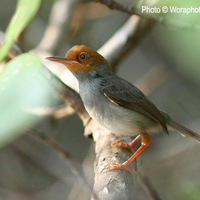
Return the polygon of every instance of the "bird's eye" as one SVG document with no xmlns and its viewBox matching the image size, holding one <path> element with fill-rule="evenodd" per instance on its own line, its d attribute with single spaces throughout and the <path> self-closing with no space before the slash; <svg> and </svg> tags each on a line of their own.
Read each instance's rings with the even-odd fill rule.
<svg viewBox="0 0 200 200">
<path fill-rule="evenodd" d="M 82 54 L 81 53 L 80 58 L 84 60 L 86 58 L 85 54 Z"/>
<path fill-rule="evenodd" d="M 79 59 L 82 60 L 86 60 L 88 56 L 87 55 L 86 53 L 82 53 L 79 55 Z"/>
</svg>

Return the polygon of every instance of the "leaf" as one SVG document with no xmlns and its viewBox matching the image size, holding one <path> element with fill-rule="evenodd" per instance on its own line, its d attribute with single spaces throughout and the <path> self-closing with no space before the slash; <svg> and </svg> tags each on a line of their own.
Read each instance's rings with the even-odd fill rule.
<svg viewBox="0 0 200 200">
<path fill-rule="evenodd" d="M 1 147 L 16 138 L 20 136 L 22 132 L 34 125 L 40 118 L 28 112 L 31 109 L 33 109 L 38 106 L 45 106 L 49 104 L 51 99 L 51 95 L 47 84 L 45 78 L 41 75 L 40 71 L 43 66 L 38 57 L 27 53 L 28 54 L 23 54 L 17 57 L 8 63 L 4 71 L 0 76 L 0 125 L 1 129 L 0 134 L 0 147 Z"/>
<path fill-rule="evenodd" d="M 20 34 L 29 23 L 36 13 L 40 5 L 41 1 L 42 0 L 19 0 L 17 4 L 16 10 L 6 31 L 6 34 L 5 41 L 1 49 L 0 50 L 0 62 L 2 62 L 2 61 L 8 52 L 12 45 L 14 41 L 18 38 Z"/>
</svg>

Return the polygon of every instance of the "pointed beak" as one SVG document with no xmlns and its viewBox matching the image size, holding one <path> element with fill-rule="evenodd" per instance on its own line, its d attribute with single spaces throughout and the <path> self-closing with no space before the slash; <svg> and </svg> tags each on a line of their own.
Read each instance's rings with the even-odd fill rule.
<svg viewBox="0 0 200 200">
<path fill-rule="evenodd" d="M 65 59 L 67 58 L 55 57 L 49 57 L 45 58 L 48 59 L 48 60 L 64 64 L 73 74 L 78 71 L 82 71 L 84 72 L 88 71 L 86 67 L 86 70 L 85 67 L 83 65 L 76 61 L 70 60 Z"/>
<path fill-rule="evenodd" d="M 48 57 L 45 59 L 56 62 L 61 63 L 67 66 L 68 65 L 72 65 L 78 63 L 77 61 L 67 60 L 66 58 L 56 57 Z"/>
</svg>

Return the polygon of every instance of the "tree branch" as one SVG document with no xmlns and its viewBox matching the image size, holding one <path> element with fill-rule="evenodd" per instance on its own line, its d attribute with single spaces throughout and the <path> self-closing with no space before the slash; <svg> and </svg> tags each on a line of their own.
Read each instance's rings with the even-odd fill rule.
<svg viewBox="0 0 200 200">
<path fill-rule="evenodd" d="M 140 7 L 139 9 L 137 8 L 125 6 L 125 5 L 118 3 L 114 0 L 93 0 L 95 1 L 105 5 L 111 9 L 113 9 L 126 13 L 130 15 L 136 15 L 142 18 L 151 20 L 154 22 L 158 23 L 163 26 L 171 28 L 179 29 L 184 30 L 189 30 L 200 31 L 200 24 L 188 23 L 184 21 L 179 21 L 172 19 L 168 17 L 162 13 L 162 15 L 156 14 L 154 14 L 142 13 L 142 8 Z M 144 5 L 145 7 L 145 4 Z"/>
<path fill-rule="evenodd" d="M 130 200 L 134 196 L 133 191 L 133 185 L 135 181 L 134 177 L 130 173 L 125 170 L 114 170 L 108 171 L 104 168 L 110 163 L 122 163 L 131 156 L 131 151 L 111 146 L 110 144 L 116 140 L 120 139 L 125 142 L 130 142 L 132 137 L 124 137 L 122 136 L 118 137 L 114 134 L 106 131 L 101 128 L 97 131 L 99 132 L 98 136 L 95 140 L 96 144 L 95 143 L 96 159 L 94 166 L 95 175 L 94 184 L 94 193 L 97 194 L 98 199 L 103 200 Z"/>
<path fill-rule="evenodd" d="M 133 8 L 131 7 L 129 7 L 125 5 L 120 4 L 113 0 L 93 0 L 95 1 L 106 5 L 111 9 L 112 9 L 124 12 L 130 15 L 137 14 L 133 12 Z"/>
</svg>

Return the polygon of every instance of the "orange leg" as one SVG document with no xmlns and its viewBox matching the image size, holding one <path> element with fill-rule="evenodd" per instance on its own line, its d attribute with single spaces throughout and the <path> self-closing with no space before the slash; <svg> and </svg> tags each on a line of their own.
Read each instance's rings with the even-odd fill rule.
<svg viewBox="0 0 200 200">
<path fill-rule="evenodd" d="M 134 170 L 129 168 L 129 166 L 134 159 L 138 157 L 143 150 L 150 144 L 151 140 L 150 136 L 146 132 L 144 133 L 140 133 L 141 142 L 141 146 L 138 149 L 128 160 L 121 164 L 111 163 L 109 167 L 105 168 L 109 170 L 118 169 L 124 169 L 132 173 L 136 172 Z M 138 139 L 139 136 L 135 138 L 135 140 Z M 134 143 L 134 139 L 133 142 L 131 143 Z"/>
<path fill-rule="evenodd" d="M 134 151 L 134 147 L 141 138 L 141 137 L 139 134 L 132 142 L 128 143 L 124 143 L 118 140 L 111 144 L 112 146 L 116 146 L 124 148 L 128 148 L 132 149 L 133 153 Z"/>
</svg>

